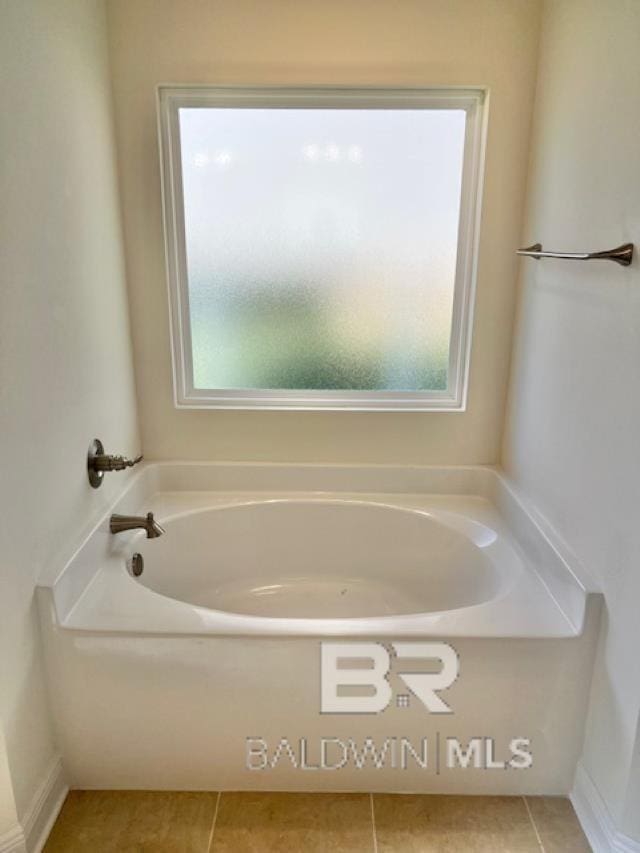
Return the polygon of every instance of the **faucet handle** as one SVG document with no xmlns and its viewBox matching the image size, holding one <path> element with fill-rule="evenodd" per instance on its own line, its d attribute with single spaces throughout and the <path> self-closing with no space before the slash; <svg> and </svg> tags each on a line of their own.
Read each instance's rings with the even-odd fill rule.
<svg viewBox="0 0 640 853">
<path fill-rule="evenodd" d="M 123 470 L 128 467 L 132 467 L 138 463 L 144 458 L 141 454 L 132 460 L 120 455 L 114 455 L 102 454 L 94 457 L 93 460 L 94 469 L 98 471 L 108 471 Z"/>
<path fill-rule="evenodd" d="M 101 485 L 105 472 L 123 470 L 139 463 L 143 458 L 142 453 L 133 459 L 127 458 L 121 455 L 117 455 L 105 454 L 103 444 L 99 439 L 95 439 L 90 446 L 87 459 L 87 467 L 89 482 L 93 488 L 97 488 Z"/>
</svg>

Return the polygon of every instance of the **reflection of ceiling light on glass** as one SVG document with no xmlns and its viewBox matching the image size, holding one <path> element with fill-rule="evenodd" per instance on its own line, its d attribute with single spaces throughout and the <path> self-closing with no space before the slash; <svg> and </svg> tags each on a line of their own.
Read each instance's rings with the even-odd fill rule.
<svg viewBox="0 0 640 853">
<path fill-rule="evenodd" d="M 232 154 L 227 150 L 222 150 L 217 152 L 214 158 L 215 164 L 221 168 L 227 168 L 232 160 Z"/>
<path fill-rule="evenodd" d="M 195 166 L 199 168 L 203 168 L 209 164 L 209 156 L 203 152 L 198 152 L 194 157 L 193 162 Z"/>
<path fill-rule="evenodd" d="M 323 147 L 314 143 L 306 145 L 302 150 L 305 159 L 315 162 L 321 159 L 331 162 L 336 162 L 341 160 L 346 157 L 351 163 L 359 163 L 362 161 L 363 153 L 361 146 L 353 144 L 343 149 L 336 144 L 332 143 L 328 144 Z"/>
</svg>

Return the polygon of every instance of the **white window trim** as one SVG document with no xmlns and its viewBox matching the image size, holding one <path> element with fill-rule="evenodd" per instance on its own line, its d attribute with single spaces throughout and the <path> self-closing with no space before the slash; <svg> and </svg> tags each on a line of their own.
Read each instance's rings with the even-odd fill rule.
<svg viewBox="0 0 640 853">
<path fill-rule="evenodd" d="M 487 89 L 365 89 L 310 87 L 298 88 L 268 88 L 216 87 L 200 86 L 158 86 L 158 123 L 167 274 L 170 308 L 174 401 L 177 408 L 259 409 L 264 410 L 464 411 L 466 407 L 474 305 L 488 103 Z M 205 390 L 194 388 L 189 314 L 178 112 L 181 107 L 224 107 L 327 108 L 396 108 L 463 109 L 467 113 L 458 244 L 459 248 L 455 279 L 449 367 L 449 388 L 445 391 L 304 391 L 243 389 Z"/>
</svg>

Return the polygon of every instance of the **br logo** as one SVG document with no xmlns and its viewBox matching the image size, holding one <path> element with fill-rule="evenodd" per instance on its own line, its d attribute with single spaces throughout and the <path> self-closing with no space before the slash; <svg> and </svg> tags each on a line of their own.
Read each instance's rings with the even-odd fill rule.
<svg viewBox="0 0 640 853">
<path fill-rule="evenodd" d="M 321 713 L 338 713 L 353 714 L 380 713 L 388 707 L 393 697 L 393 691 L 388 679 L 392 658 L 398 661 L 418 659 L 436 663 L 435 672 L 412 672 L 410 667 L 394 666 L 394 671 L 408 688 L 409 694 L 396 694 L 396 704 L 400 707 L 408 707 L 410 694 L 422 702 L 428 712 L 435 714 L 448 714 L 454 712 L 438 694 L 452 685 L 459 675 L 459 658 L 455 648 L 444 642 L 395 642 L 390 644 L 392 652 L 378 642 L 345 643 L 321 642 Z"/>
</svg>

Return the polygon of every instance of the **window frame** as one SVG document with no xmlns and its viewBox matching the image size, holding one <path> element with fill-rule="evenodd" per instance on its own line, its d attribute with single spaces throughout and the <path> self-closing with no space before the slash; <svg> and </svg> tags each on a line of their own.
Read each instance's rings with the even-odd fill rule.
<svg viewBox="0 0 640 853">
<path fill-rule="evenodd" d="M 176 408 L 197 409 L 224 409 L 461 412 L 466 410 L 475 294 L 489 92 L 484 88 L 336 88 L 316 87 L 284 88 L 196 86 L 162 86 L 157 88 L 157 109 L 165 251 L 169 303 L 174 402 Z M 466 115 L 457 256 L 449 353 L 448 386 L 447 391 L 328 390 L 194 389 L 187 274 L 179 122 L 179 109 L 207 107 L 373 109 L 463 109 Z"/>
</svg>

